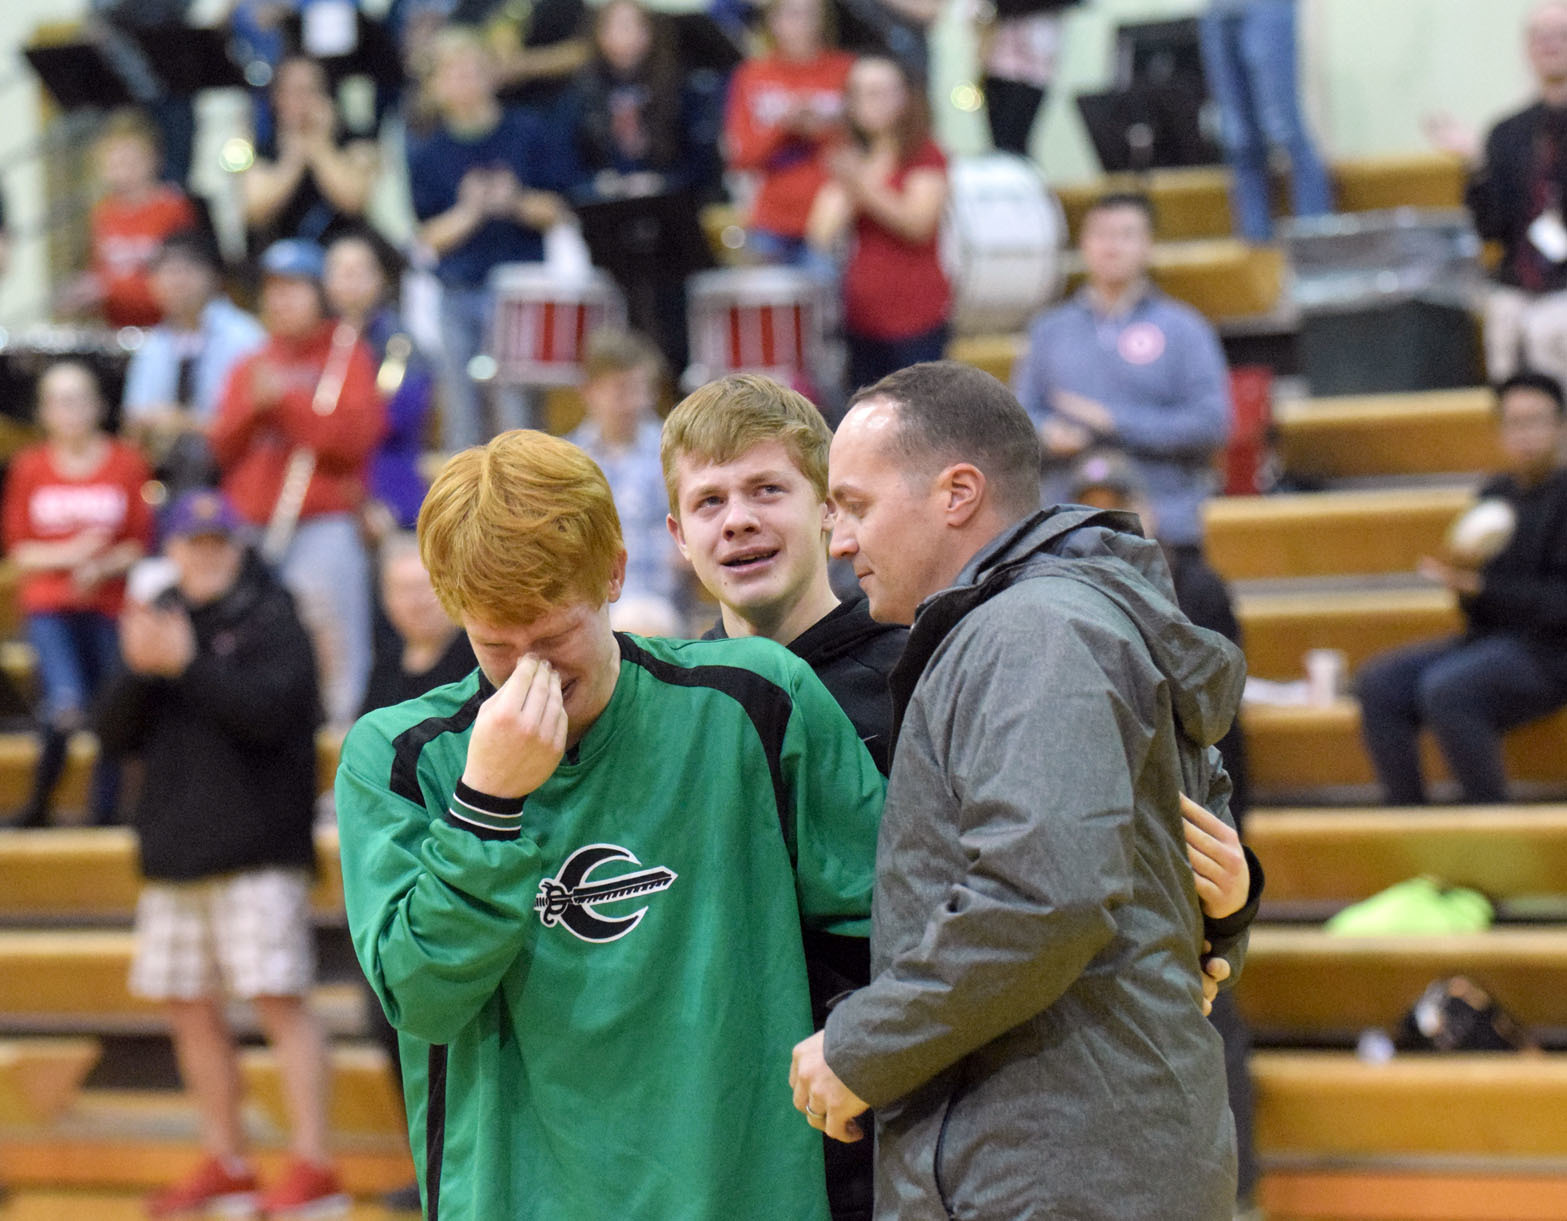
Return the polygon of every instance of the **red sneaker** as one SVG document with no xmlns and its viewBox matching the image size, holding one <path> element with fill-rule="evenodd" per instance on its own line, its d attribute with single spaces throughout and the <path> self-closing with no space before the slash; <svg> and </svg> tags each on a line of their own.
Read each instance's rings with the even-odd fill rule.
<svg viewBox="0 0 1567 1221">
<path fill-rule="evenodd" d="M 289 1220 L 346 1217 L 350 1206 L 350 1199 L 344 1191 L 334 1170 L 330 1167 L 294 1159 L 289 1163 L 281 1181 L 264 1192 L 261 1199 L 261 1210 L 266 1217 L 278 1221 Z"/>
<path fill-rule="evenodd" d="M 258 1201 L 258 1183 L 254 1172 L 247 1167 L 241 1174 L 231 1174 L 220 1159 L 208 1157 L 182 1182 L 157 1194 L 147 1201 L 147 1215 L 152 1218 L 204 1217 L 255 1218 Z"/>
</svg>

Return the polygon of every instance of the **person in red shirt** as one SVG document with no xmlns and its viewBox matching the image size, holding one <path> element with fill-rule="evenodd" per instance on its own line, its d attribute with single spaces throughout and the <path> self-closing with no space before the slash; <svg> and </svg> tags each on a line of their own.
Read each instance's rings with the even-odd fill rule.
<svg viewBox="0 0 1567 1221">
<path fill-rule="evenodd" d="M 808 225 L 808 239 L 819 252 L 831 252 L 849 235 L 853 244 L 843 276 L 844 330 L 848 346 L 850 387 L 864 386 L 908 365 L 942 358 L 949 333 L 950 288 L 939 259 L 938 232 L 948 193 L 945 157 L 930 136 L 928 108 L 923 93 L 898 61 L 880 55 L 857 59 L 848 79 L 847 106 L 852 142 L 827 156 L 831 178 L 816 195 Z"/>
<path fill-rule="evenodd" d="M 63 771 L 70 735 L 84 724 L 86 711 L 96 691 L 120 668 L 115 623 L 124 598 L 124 572 L 145 553 L 153 532 L 152 511 L 142 492 L 151 475 L 138 450 L 102 430 L 103 402 L 94 374 L 83 364 L 68 360 L 51 365 L 39 380 L 37 415 L 46 439 L 16 454 L 6 480 L 3 504 L 4 539 L 8 557 L 21 576 L 19 595 L 30 641 L 37 652 L 42 743 L 30 798 L 14 825 L 41 826 L 47 822 L 53 792 Z M 103 761 L 95 771 L 90 814 L 96 823 L 114 822 L 119 772 Z"/>
<path fill-rule="evenodd" d="M 199 218 L 191 200 L 177 186 L 159 180 L 160 151 L 156 131 L 137 111 L 120 111 L 108 117 L 95 146 L 96 173 L 105 193 L 93 208 L 90 221 L 91 241 L 89 272 L 69 289 L 63 303 L 70 310 L 98 310 L 110 327 L 150 327 L 160 322 L 163 314 L 152 291 L 150 265 L 167 236 L 197 226 Z"/>
<path fill-rule="evenodd" d="M 269 335 L 266 345 L 234 367 L 208 438 L 222 473 L 222 487 L 243 518 L 265 531 L 261 546 L 294 596 L 316 647 L 328 725 L 345 730 L 357 714 L 370 669 L 372 620 L 369 562 L 360 536 L 358 513 L 366 494 L 369 459 L 385 428 L 385 410 L 376 388 L 374 360 L 352 326 L 328 318 L 321 288 L 325 254 L 313 243 L 291 240 L 274 243 L 262 256 L 261 319 Z"/>
<path fill-rule="evenodd" d="M 843 121 L 844 91 L 854 57 L 829 47 L 824 35 L 823 0 L 773 0 L 766 8 L 765 23 L 771 46 L 770 54 L 744 62 L 733 74 L 726 110 L 724 132 L 729 169 L 753 173 L 759 180 L 748 223 L 747 247 L 765 262 L 800 263 L 806 256 L 805 230 L 813 199 L 827 179 L 824 152 L 847 136 Z"/>
</svg>

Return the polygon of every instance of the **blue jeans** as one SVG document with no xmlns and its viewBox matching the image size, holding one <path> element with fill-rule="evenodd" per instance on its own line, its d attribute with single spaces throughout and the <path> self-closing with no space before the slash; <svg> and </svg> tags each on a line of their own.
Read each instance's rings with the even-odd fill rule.
<svg viewBox="0 0 1567 1221">
<path fill-rule="evenodd" d="M 94 611 L 65 611 L 28 615 L 26 623 L 27 636 L 38 657 L 38 675 L 42 698 L 40 719 L 51 725 L 69 729 L 80 727 L 94 695 L 121 668 L 115 619 Z"/>
<path fill-rule="evenodd" d="M 442 350 L 439 368 L 443 444 L 449 453 L 483 443 L 498 432 L 532 426 L 530 396 L 521 388 L 495 385 L 493 392 L 495 427 L 489 430 L 484 423 L 484 393 L 469 374 L 469 362 L 486 349 L 494 308 L 494 296 L 486 289 L 443 283 L 439 311 Z"/>
<path fill-rule="evenodd" d="M 1567 659 L 1557 651 L 1507 634 L 1472 639 L 1452 638 L 1407 647 L 1374 658 L 1363 666 L 1356 682 L 1362 706 L 1362 736 L 1390 805 L 1423 804 L 1427 799 L 1420 769 L 1417 734 L 1422 725 L 1432 730 L 1466 803 L 1491 804 L 1506 801 L 1506 784 L 1501 739 L 1505 730 L 1548 714 L 1567 703 Z"/>
<path fill-rule="evenodd" d="M 30 614 L 26 621 L 27 635 L 36 652 L 42 700 L 39 712 L 43 742 L 24 824 L 44 826 L 53 792 L 65 766 L 70 733 L 84 726 L 93 699 L 121 668 L 115 619 L 92 610 Z M 101 752 L 93 772 L 89 801 L 93 822 L 102 825 L 116 821 L 120 771 L 118 762 Z"/>
<path fill-rule="evenodd" d="M 1283 149 L 1290 158 L 1293 211 L 1299 217 L 1332 212 L 1332 191 L 1326 169 L 1313 146 L 1301 112 L 1297 77 L 1296 0 L 1256 0 L 1239 12 L 1205 13 L 1199 23 L 1201 53 L 1208 84 L 1221 112 L 1223 144 L 1233 173 L 1232 202 L 1239 234 L 1251 242 L 1266 242 L 1273 236 L 1269 176 L 1270 149 Z"/>
</svg>

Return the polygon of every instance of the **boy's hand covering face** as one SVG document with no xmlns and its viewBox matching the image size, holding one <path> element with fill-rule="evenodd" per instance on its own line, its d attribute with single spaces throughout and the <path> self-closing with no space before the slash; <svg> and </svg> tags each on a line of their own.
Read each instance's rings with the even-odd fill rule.
<svg viewBox="0 0 1567 1221">
<path fill-rule="evenodd" d="M 519 660 L 509 678 L 480 706 L 469 742 L 462 783 L 479 792 L 499 798 L 523 797 L 539 788 L 557 768 L 566 747 L 567 721 L 559 676 L 550 664 L 530 655 Z"/>
</svg>

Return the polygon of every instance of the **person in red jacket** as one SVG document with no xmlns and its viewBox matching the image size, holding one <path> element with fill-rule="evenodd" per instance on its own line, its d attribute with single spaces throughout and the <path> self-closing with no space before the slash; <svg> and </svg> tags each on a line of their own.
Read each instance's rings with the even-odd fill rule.
<svg viewBox="0 0 1567 1221">
<path fill-rule="evenodd" d="M 929 133 L 929 115 L 923 89 L 899 62 L 887 56 L 864 56 L 855 63 L 850 75 L 846 105 L 853 142 L 828 156 L 832 178 L 816 196 L 807 230 L 811 245 L 829 254 L 847 237 L 853 240 L 843 278 L 844 329 L 849 351 L 850 389 L 868 385 L 908 365 L 942 358 L 948 335 L 951 292 L 938 255 L 938 232 L 948 193 L 946 159 Z"/>
<path fill-rule="evenodd" d="M 97 380 L 87 367 L 73 360 L 52 364 L 38 383 L 38 418 L 46 440 L 15 455 L 6 480 L 3 513 L 6 554 L 21 576 L 19 594 L 29 639 L 37 653 L 42 702 L 40 713 L 42 745 L 30 799 L 14 825 L 41 826 L 47 822 L 52 795 L 63 770 L 70 734 L 83 726 L 87 707 L 97 691 L 120 668 L 114 623 L 124 597 L 124 573 L 144 552 L 152 536 L 152 512 L 142 492 L 151 475 L 138 451 L 102 429 L 103 403 Z M 118 771 L 104 762 L 96 769 L 90 810 L 95 823 L 114 822 Z"/>
<path fill-rule="evenodd" d="M 813 199 L 827 179 L 823 153 L 847 136 L 843 122 L 844 90 L 854 59 L 851 54 L 830 48 L 825 38 L 823 0 L 774 0 L 766 7 L 765 24 L 771 44 L 770 54 L 742 63 L 731 80 L 724 131 L 729 169 L 754 173 L 759 180 L 748 223 L 747 247 L 765 262 L 800 263 L 807 257 L 806 225 Z"/>
<path fill-rule="evenodd" d="M 385 428 L 384 408 L 376 389 L 374 360 L 353 327 L 329 319 L 321 290 L 324 254 L 315 244 L 290 240 L 274 244 L 262 256 L 261 316 L 269 341 L 233 370 L 209 438 L 226 493 L 245 520 L 264 530 L 262 553 L 278 565 L 281 579 L 294 595 L 316 647 L 327 722 L 345 731 L 357 713 L 371 664 L 370 564 L 360 537 L 358 511 L 365 496 L 369 458 Z"/>
</svg>

